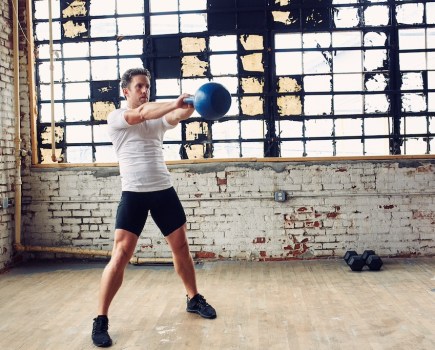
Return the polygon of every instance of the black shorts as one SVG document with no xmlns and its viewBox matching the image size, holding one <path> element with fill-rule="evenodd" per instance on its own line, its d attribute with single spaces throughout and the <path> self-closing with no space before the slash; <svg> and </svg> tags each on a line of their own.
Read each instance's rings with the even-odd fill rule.
<svg viewBox="0 0 435 350">
<path fill-rule="evenodd" d="M 167 236 L 175 230 L 182 226 L 186 221 L 185 213 L 175 189 L 172 187 L 165 190 L 150 192 L 137 192 L 123 191 L 117 211 L 115 229 L 123 229 L 131 232 L 139 236 L 144 228 L 149 212 L 164 236 Z"/>
</svg>

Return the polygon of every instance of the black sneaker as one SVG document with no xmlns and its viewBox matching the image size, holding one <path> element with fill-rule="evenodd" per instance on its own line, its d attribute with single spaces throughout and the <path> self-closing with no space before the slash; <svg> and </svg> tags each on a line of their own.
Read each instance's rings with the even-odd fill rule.
<svg viewBox="0 0 435 350">
<path fill-rule="evenodd" d="M 103 315 L 101 315 L 96 318 L 94 318 L 94 320 L 92 332 L 92 339 L 94 344 L 98 347 L 109 347 L 112 345 L 112 341 L 108 333 L 108 320 L 107 316 Z"/>
<path fill-rule="evenodd" d="M 187 298 L 187 306 L 186 310 L 192 313 L 196 313 L 203 317 L 208 319 L 212 319 L 216 318 L 216 312 L 214 308 L 206 302 L 205 298 L 201 295 L 200 294 L 196 294 L 193 298 L 189 299 L 188 295 Z"/>
</svg>

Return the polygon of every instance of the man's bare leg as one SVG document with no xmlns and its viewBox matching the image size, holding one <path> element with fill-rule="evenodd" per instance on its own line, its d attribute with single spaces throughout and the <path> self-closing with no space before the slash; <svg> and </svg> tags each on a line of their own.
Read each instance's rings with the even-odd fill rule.
<svg viewBox="0 0 435 350">
<path fill-rule="evenodd" d="M 107 317 L 110 305 L 115 295 L 119 289 L 122 283 L 125 269 L 133 254 L 139 237 L 128 231 L 120 229 L 115 230 L 114 244 L 111 258 L 103 272 L 100 284 L 98 312 L 98 317 L 94 319 L 92 335 L 92 339 L 95 345 L 101 347 L 108 347 L 112 345 L 112 341 L 108 333 L 108 319 Z"/>
<path fill-rule="evenodd" d="M 184 284 L 188 297 L 191 298 L 195 296 L 198 292 L 196 282 L 196 278 L 193 260 L 189 250 L 189 247 L 186 235 L 186 223 L 184 225 L 172 232 L 170 235 L 166 236 L 166 239 L 171 249 L 173 257 L 174 266 L 175 270 L 182 280 Z"/>
<path fill-rule="evenodd" d="M 196 275 L 193 260 L 189 250 L 189 246 L 186 235 L 186 224 L 185 224 L 165 237 L 172 251 L 175 270 L 183 281 L 187 294 L 187 306 L 186 310 L 189 312 L 196 313 L 205 318 L 211 319 L 216 318 L 216 312 L 214 308 L 206 302 L 203 296 L 198 293 L 196 281 Z"/>
</svg>

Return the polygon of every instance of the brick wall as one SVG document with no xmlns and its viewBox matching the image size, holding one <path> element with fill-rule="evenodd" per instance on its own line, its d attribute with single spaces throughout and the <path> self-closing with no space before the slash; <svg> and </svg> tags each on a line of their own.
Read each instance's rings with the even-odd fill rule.
<svg viewBox="0 0 435 350">
<path fill-rule="evenodd" d="M 12 12 L 9 6 L 9 2 L 5 0 L 0 0 L 0 32 L 0 198 L 13 197 L 14 169 L 14 125 L 13 86 L 12 33 L 12 23 L 11 16 Z M 12 257 L 13 215 L 13 207 L 6 209 L 0 209 L 0 271 L 7 267 L 10 263 Z"/>
<path fill-rule="evenodd" d="M 188 238 L 195 258 L 274 260 L 341 256 L 350 248 L 360 251 L 369 248 L 384 256 L 433 255 L 435 251 L 435 160 L 394 160 L 382 161 L 284 163 L 239 162 L 235 163 L 208 163 L 170 166 L 173 181 L 185 208 L 188 219 Z M 119 172 L 116 168 L 33 169 L 26 187 L 24 211 L 24 243 L 29 245 L 68 246 L 92 249 L 111 249 L 113 225 L 120 190 Z M 144 230 L 135 254 L 139 257 L 170 257 L 170 250 L 151 219 Z M 274 191 L 285 190 L 289 198 L 284 202 L 274 202 Z"/>
<path fill-rule="evenodd" d="M 13 257 L 13 243 L 15 224 L 13 201 L 15 194 L 16 171 L 15 166 L 15 140 L 16 114 L 14 108 L 13 36 L 13 18 L 14 12 L 11 1 L 0 0 L 0 116 L 0 199 L 8 197 L 12 204 L 6 209 L 0 209 L 0 271 L 11 265 Z M 22 33 L 26 31 L 26 5 L 25 1 L 20 1 L 18 11 L 21 28 L 19 32 L 20 98 L 21 148 L 25 150 L 30 150 L 30 120 L 27 48 L 27 37 Z M 29 173 L 31 159 L 28 157 L 23 159 L 21 174 L 26 177 Z"/>
</svg>

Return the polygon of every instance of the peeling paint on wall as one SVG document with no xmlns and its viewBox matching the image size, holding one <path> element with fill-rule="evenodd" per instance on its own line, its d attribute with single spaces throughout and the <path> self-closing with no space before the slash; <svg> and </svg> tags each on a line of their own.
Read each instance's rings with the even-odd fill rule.
<svg viewBox="0 0 435 350">
<path fill-rule="evenodd" d="M 372 75 L 366 75 L 366 77 L 365 86 L 367 91 L 384 91 L 387 87 L 388 84 L 386 75 L 381 74 L 376 74 Z"/>
<path fill-rule="evenodd" d="M 263 37 L 259 35 L 244 35 L 240 36 L 240 41 L 242 45 L 245 50 L 261 50 L 264 48 L 263 41 Z"/>
<path fill-rule="evenodd" d="M 288 115 L 301 115 L 302 113 L 302 104 L 300 96 L 281 96 L 277 98 L 278 111 L 281 116 Z"/>
<path fill-rule="evenodd" d="M 278 81 L 278 92 L 284 93 L 285 92 L 298 92 L 302 90 L 302 86 L 298 83 L 296 79 L 288 77 L 280 77 Z"/>
<path fill-rule="evenodd" d="M 241 81 L 242 88 L 245 94 L 246 93 L 263 93 L 264 87 L 264 82 L 262 79 L 253 77 L 248 77 L 250 78 L 242 78 Z"/>
<path fill-rule="evenodd" d="M 263 114 L 263 100 L 261 97 L 257 96 L 246 96 L 241 99 L 241 105 L 242 113 L 246 115 L 254 116 L 255 115 L 259 115 Z"/>
<path fill-rule="evenodd" d="M 87 13 L 86 8 L 86 2 L 84 1 L 78 0 L 74 0 L 68 7 L 62 11 L 62 14 L 64 18 L 75 17 L 82 16 L 86 16 Z"/>
<path fill-rule="evenodd" d="M 189 141 L 202 140 L 206 140 L 209 132 L 208 124 L 204 122 L 191 122 L 186 125 L 186 140 Z"/>
<path fill-rule="evenodd" d="M 207 71 L 208 63 L 199 59 L 199 57 L 195 56 L 185 56 L 183 57 L 182 58 L 182 66 L 181 68 L 183 77 L 205 76 Z"/>
<path fill-rule="evenodd" d="M 295 115 L 302 115 L 302 102 L 300 96 L 279 96 L 277 99 L 278 114 L 282 116 Z M 283 93 L 294 92 L 298 92 L 302 90 L 302 86 L 296 79 L 288 77 L 281 77 L 278 81 L 278 92 Z"/>
<path fill-rule="evenodd" d="M 406 94 L 402 94 L 402 111 L 405 112 L 424 112 L 427 108 L 426 96 L 422 93 L 404 93 Z"/>
<path fill-rule="evenodd" d="M 186 147 L 186 152 L 188 156 L 188 159 L 204 159 L 204 148 L 206 148 L 202 145 L 190 145 Z"/>
<path fill-rule="evenodd" d="M 52 158 L 52 150 L 50 149 L 40 149 L 41 155 L 41 163 L 44 164 L 53 163 Z M 62 149 L 55 149 L 55 153 L 56 159 L 62 159 Z"/>
<path fill-rule="evenodd" d="M 105 101 L 110 102 L 115 101 L 119 98 L 120 90 L 119 81 L 115 80 L 110 80 L 104 81 L 98 80 L 94 80 L 90 82 L 91 84 L 91 95 L 94 101 Z"/>
<path fill-rule="evenodd" d="M 305 13 L 305 18 L 304 23 L 306 28 L 327 28 L 329 24 L 329 11 L 326 6 L 325 7 L 308 9 L 302 13 Z M 334 8 L 334 11 L 337 11 L 337 8 Z M 352 22 L 351 16 L 348 16 L 350 19 Z M 358 17 L 357 15 L 357 19 L 358 21 Z"/>
<path fill-rule="evenodd" d="M 285 6 L 290 4 L 290 0 L 275 0 L 275 4 L 279 4 L 281 6 Z"/>
<path fill-rule="evenodd" d="M 329 257 L 340 257 L 349 247 L 362 252 L 368 245 L 379 253 L 392 256 L 414 252 L 419 255 L 434 255 L 434 243 L 435 211 L 431 197 L 426 194 L 435 174 L 435 160 L 402 159 L 385 161 L 315 161 L 310 163 L 284 162 L 239 162 L 188 163 L 169 166 L 180 199 L 186 202 L 192 252 L 215 252 L 217 256 L 230 259 L 237 257 L 264 260 Z M 48 238 L 56 245 L 62 245 L 64 232 L 73 232 L 72 244 L 79 247 L 94 246 L 102 249 L 108 245 L 112 236 L 110 224 L 115 212 L 120 189 L 119 171 L 112 168 L 91 167 L 80 170 L 73 168 L 55 168 L 45 171 L 33 171 L 29 186 L 25 186 L 23 195 L 34 200 L 25 205 L 23 218 L 26 240 L 33 245 L 42 245 Z M 170 254 L 169 246 L 161 243 L 162 237 L 154 225 L 146 225 L 136 251 L 140 257 L 164 257 Z M 297 191 L 297 195 L 283 205 L 274 201 L 270 191 L 278 186 Z M 186 148 L 191 158 L 202 158 L 205 149 L 199 144 Z M 94 229 L 89 230 L 89 225 L 76 225 L 91 215 Z M 367 194 L 367 184 L 374 189 Z M 51 156 L 47 150 L 47 162 Z M 87 234 L 85 241 L 80 237 Z M 52 223 L 47 230 L 47 222 Z M 345 191 L 351 195 L 344 196 Z"/>
<path fill-rule="evenodd" d="M 107 115 L 112 111 L 116 109 L 116 105 L 112 102 L 106 101 L 98 101 L 93 103 L 93 118 L 96 120 L 107 120 Z"/>
<path fill-rule="evenodd" d="M 276 22 L 278 22 L 288 25 L 295 23 L 297 20 L 298 19 L 294 18 L 290 11 L 272 11 L 273 20 Z"/>
<path fill-rule="evenodd" d="M 43 144 L 51 144 L 52 127 L 48 127 L 47 126 L 41 134 L 42 145 Z M 64 129 L 60 127 L 56 127 L 54 128 L 55 134 L 55 142 L 58 143 L 63 140 L 64 136 Z"/>
<path fill-rule="evenodd" d="M 260 72 L 264 71 L 263 62 L 263 57 L 262 53 L 256 53 L 248 55 L 242 56 L 241 55 L 242 66 L 243 64 L 243 69 L 246 71 L 255 71 Z"/>
<path fill-rule="evenodd" d="M 401 74 L 402 85 L 401 88 L 403 90 L 413 90 L 422 89 L 424 88 L 422 72 L 407 72 Z"/>
<path fill-rule="evenodd" d="M 87 32 L 87 27 L 86 29 L 85 23 L 76 23 L 72 21 L 67 22 L 63 24 L 64 33 L 65 37 L 72 38 L 78 37 L 82 34 Z"/>
<path fill-rule="evenodd" d="M 181 42 L 182 50 L 185 53 L 204 52 L 206 49 L 206 42 L 205 38 L 189 37 L 184 37 L 186 38 L 181 38 Z"/>
</svg>

